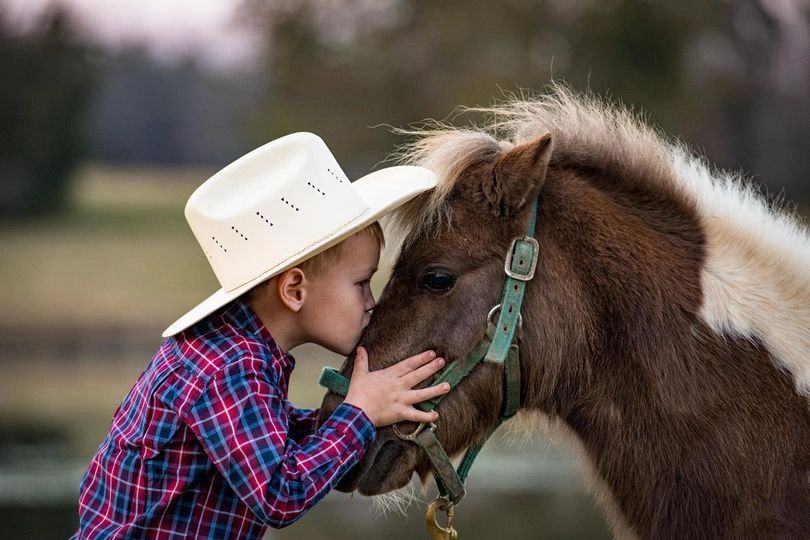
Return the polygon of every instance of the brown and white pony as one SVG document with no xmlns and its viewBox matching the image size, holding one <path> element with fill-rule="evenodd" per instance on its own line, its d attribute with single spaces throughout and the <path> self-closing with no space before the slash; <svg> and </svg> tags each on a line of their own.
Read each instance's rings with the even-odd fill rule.
<svg viewBox="0 0 810 540">
<path fill-rule="evenodd" d="M 441 177 L 438 188 L 407 205 L 397 217 L 409 229 L 392 274 L 362 340 L 374 370 L 431 347 L 450 360 L 467 355 L 484 333 L 486 313 L 501 299 L 504 258 L 512 238 L 524 234 L 531 201 L 539 197 L 537 237 L 541 251 L 536 275 L 526 289 L 521 340 L 522 410 L 540 412 L 574 434 L 599 486 L 598 494 L 617 537 L 666 538 L 810 538 L 810 237 L 797 219 L 769 205 L 739 178 L 714 170 L 677 143 L 671 142 L 620 107 L 556 86 L 548 96 L 515 99 L 489 110 L 493 120 L 483 128 L 457 129 L 443 125 L 416 133 L 417 141 L 404 149 L 405 161 L 430 167 Z M 440 405 L 437 434 L 448 453 L 457 454 L 485 435 L 498 416 L 502 391 L 500 367 L 479 365 Z M 416 445 L 399 440 L 383 428 L 361 463 L 342 480 L 339 489 L 377 495 L 406 485 L 415 471 L 424 478 L 430 465 Z M 324 400 L 323 417 L 336 406 L 338 398 L 329 393 Z M 351 374 L 352 358 L 348 359 L 341 372 Z"/>
</svg>

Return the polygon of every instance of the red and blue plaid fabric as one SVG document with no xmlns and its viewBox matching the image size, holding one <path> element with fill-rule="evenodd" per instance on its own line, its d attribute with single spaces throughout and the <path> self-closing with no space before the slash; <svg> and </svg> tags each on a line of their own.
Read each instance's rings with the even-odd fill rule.
<svg viewBox="0 0 810 540">
<path fill-rule="evenodd" d="M 282 352 L 246 302 L 238 300 L 184 332 L 166 340 L 115 413 L 110 429 L 82 479 L 79 507 L 80 528 L 73 538 L 261 538 L 268 526 L 283 527 L 294 522 L 323 497 L 360 458 L 375 435 L 374 425 L 359 408 L 342 403 L 324 424 L 315 429 L 317 411 L 294 408 L 287 399 L 288 381 L 295 359 Z"/>
</svg>

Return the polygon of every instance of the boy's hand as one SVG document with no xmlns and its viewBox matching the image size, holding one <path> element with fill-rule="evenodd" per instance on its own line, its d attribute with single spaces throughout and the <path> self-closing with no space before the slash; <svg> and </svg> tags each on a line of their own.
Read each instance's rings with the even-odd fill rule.
<svg viewBox="0 0 810 540">
<path fill-rule="evenodd" d="M 377 428 L 406 420 L 416 422 L 433 422 L 439 417 L 435 411 L 427 412 L 415 409 L 412 405 L 446 393 L 450 390 L 449 383 L 443 383 L 436 386 L 413 390 L 413 387 L 440 370 L 445 364 L 444 358 L 436 358 L 435 352 L 429 351 L 413 356 L 385 369 L 370 372 L 368 366 L 368 358 L 366 350 L 362 347 L 358 347 L 349 388 L 344 402 L 361 408 Z"/>
</svg>

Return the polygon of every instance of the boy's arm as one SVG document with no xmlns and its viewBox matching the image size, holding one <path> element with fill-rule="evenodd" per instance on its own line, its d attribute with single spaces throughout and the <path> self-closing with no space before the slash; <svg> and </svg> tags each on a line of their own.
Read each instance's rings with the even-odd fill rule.
<svg viewBox="0 0 810 540">
<path fill-rule="evenodd" d="M 295 441 L 299 441 L 304 437 L 313 432 L 317 424 L 319 409 L 297 408 L 290 402 L 285 399 L 285 404 L 289 422 L 289 427 L 288 436 Z"/>
<path fill-rule="evenodd" d="M 190 409 L 185 419 L 202 444 L 209 457 L 237 494 L 261 520 L 275 527 L 290 525 L 326 494 L 344 473 L 363 457 L 366 445 L 376 436 L 374 426 L 362 410 L 349 404 L 341 404 L 327 421 L 298 443 L 288 436 L 289 418 L 284 399 L 279 395 L 278 388 L 269 378 L 265 363 L 251 358 L 244 358 L 230 364 L 216 375 Z"/>
</svg>

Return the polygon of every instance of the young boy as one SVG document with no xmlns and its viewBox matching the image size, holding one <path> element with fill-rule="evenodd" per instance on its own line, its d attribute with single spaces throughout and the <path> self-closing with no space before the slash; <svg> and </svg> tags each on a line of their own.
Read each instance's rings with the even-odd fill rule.
<svg viewBox="0 0 810 540">
<path fill-rule="evenodd" d="M 444 366 L 431 350 L 407 359 L 387 369 L 369 372 L 366 352 L 358 347 L 349 391 L 344 401 L 322 425 L 316 426 L 317 411 L 297 409 L 287 401 L 287 386 L 295 361 L 286 351 L 308 341 L 347 356 L 352 350 L 368 321 L 375 302 L 368 283 L 376 270 L 384 237 L 376 220 L 418 194 L 435 186 L 435 176 L 420 167 L 390 167 L 350 183 L 321 139 L 310 133 L 296 133 L 268 143 L 226 167 L 197 189 L 186 205 L 186 218 L 223 287 L 168 328 L 162 346 L 115 413 L 110 430 L 81 481 L 79 538 L 261 538 L 268 526 L 288 526 L 321 499 L 362 456 L 378 427 L 404 420 L 431 422 L 437 415 L 416 410 L 412 405 L 450 390 L 446 387 L 412 389 Z"/>
</svg>

